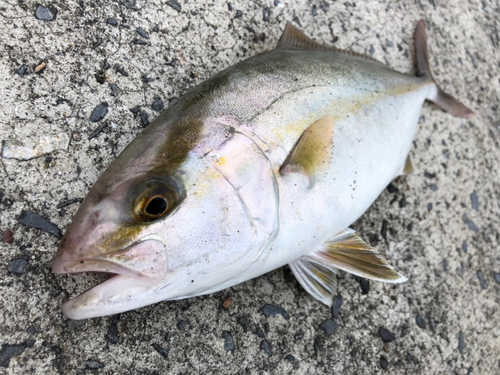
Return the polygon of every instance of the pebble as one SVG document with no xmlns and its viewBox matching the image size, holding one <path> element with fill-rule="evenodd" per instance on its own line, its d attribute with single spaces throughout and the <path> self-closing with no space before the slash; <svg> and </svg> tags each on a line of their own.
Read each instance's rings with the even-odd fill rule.
<svg viewBox="0 0 500 375">
<path fill-rule="evenodd" d="M 25 273 L 26 271 L 26 267 L 28 263 L 26 259 L 21 258 L 17 258 L 10 261 L 8 267 L 8 271 L 12 273 L 21 274 Z"/>
<path fill-rule="evenodd" d="M 422 316 L 421 315 L 417 315 L 416 318 L 416 323 L 421 329 L 425 329 L 426 328 L 426 324 Z"/>
<path fill-rule="evenodd" d="M 463 214 L 463 219 L 465 223 L 466 223 L 469 228 L 470 229 L 476 233 L 480 232 L 478 228 L 473 221 L 469 219 L 467 214 Z"/>
<path fill-rule="evenodd" d="M 274 306 L 272 305 L 266 304 L 261 310 L 267 318 L 268 317 L 275 317 L 278 315 L 282 315 L 284 319 L 289 320 L 290 316 L 289 315 L 283 308 Z"/>
<path fill-rule="evenodd" d="M 34 340 L 27 340 L 20 344 L 3 344 L 0 350 L 0 366 L 7 368 L 9 367 L 10 361 L 13 357 L 20 355 L 26 348 L 34 345 Z"/>
<path fill-rule="evenodd" d="M 240 19 L 241 21 L 242 17 L 243 14 L 241 10 L 237 10 L 236 13 L 235 18 Z"/>
<path fill-rule="evenodd" d="M 303 338 L 304 337 L 304 333 L 302 331 L 298 331 L 300 332 L 297 332 L 294 336 L 295 341 L 297 341 Z"/>
<path fill-rule="evenodd" d="M 343 297 L 339 294 L 337 294 L 337 295 L 333 297 L 332 310 L 332 315 L 334 318 L 338 316 L 339 315 L 339 311 L 343 301 L 342 298 Z"/>
<path fill-rule="evenodd" d="M 448 262 L 446 258 L 444 258 L 442 262 L 443 264 L 443 269 L 446 273 L 449 269 L 449 267 Z"/>
<path fill-rule="evenodd" d="M 285 359 L 289 361 L 291 363 L 295 362 L 296 358 L 293 355 L 289 354 L 285 356 Z"/>
<path fill-rule="evenodd" d="M 44 63 L 43 60 L 37 67 L 36 65 L 34 72 L 38 74 L 42 73 L 45 69 L 47 65 L 45 61 Z"/>
<path fill-rule="evenodd" d="M 121 67 L 117 65 L 115 66 L 115 70 L 118 74 L 119 73 L 124 76 L 128 77 L 129 74 Z"/>
<path fill-rule="evenodd" d="M 35 228 L 43 230 L 59 238 L 61 234 L 59 229 L 55 225 L 51 223 L 47 220 L 39 215 L 30 211 L 23 211 L 19 217 L 18 222 Z"/>
<path fill-rule="evenodd" d="M 181 12 L 181 6 L 177 0 L 170 0 L 165 3 L 168 5 L 178 12 Z"/>
<path fill-rule="evenodd" d="M 44 6 L 38 5 L 35 12 L 35 17 L 40 20 L 46 21 L 46 22 L 54 20 L 57 14 L 57 10 L 54 8 L 50 6 L 46 7 Z"/>
<path fill-rule="evenodd" d="M 235 345 L 234 340 L 230 332 L 228 331 L 223 331 L 222 336 L 222 337 L 224 340 L 224 348 L 226 352 L 231 351 L 232 353 L 235 349 Z"/>
<path fill-rule="evenodd" d="M 86 361 L 83 363 L 86 370 L 87 369 L 96 369 L 103 368 L 104 366 L 104 364 L 94 360 L 89 360 L 91 361 Z"/>
<path fill-rule="evenodd" d="M 269 7 L 265 7 L 263 10 L 263 21 L 265 22 L 269 22 L 270 10 L 270 8 Z"/>
<path fill-rule="evenodd" d="M 149 119 L 149 117 L 147 113 L 143 111 L 140 112 L 141 123 L 144 128 L 150 124 Z"/>
<path fill-rule="evenodd" d="M 140 27 L 136 29 L 136 32 L 142 37 L 146 39 L 149 39 L 149 34 L 142 28 Z"/>
<path fill-rule="evenodd" d="M 380 327 L 379 330 L 379 334 L 383 341 L 386 342 L 391 342 L 395 340 L 395 337 L 390 331 L 383 327 Z"/>
<path fill-rule="evenodd" d="M 135 39 L 131 42 L 134 44 L 139 45 L 147 45 L 147 42 L 141 39 Z"/>
<path fill-rule="evenodd" d="M 246 332 L 248 331 L 248 327 L 249 323 L 247 317 L 240 317 L 237 319 L 237 323 L 243 328 L 244 332 Z"/>
<path fill-rule="evenodd" d="M 464 339 L 464 336 L 462 331 L 460 331 L 459 334 L 459 339 L 458 348 L 460 353 L 463 354 L 463 351 L 466 346 Z"/>
<path fill-rule="evenodd" d="M 25 76 L 30 74 L 29 67 L 27 65 L 23 65 L 17 70 L 17 74 L 19 74 L 21 76 Z"/>
<path fill-rule="evenodd" d="M 9 230 L 6 230 L 3 234 L 4 241 L 8 243 L 12 243 L 13 241 L 13 232 Z"/>
<path fill-rule="evenodd" d="M 117 20 L 114 18 L 108 18 L 107 20 L 107 24 L 114 26 L 117 26 L 118 24 Z"/>
<path fill-rule="evenodd" d="M 332 334 L 338 329 L 339 325 L 337 323 L 330 319 L 326 319 L 323 323 L 321 323 L 320 327 L 327 335 L 331 335 Z"/>
<path fill-rule="evenodd" d="M 98 37 L 94 43 L 93 44 L 92 49 L 96 49 L 98 47 L 103 43 L 103 39 L 99 37 Z"/>
<path fill-rule="evenodd" d="M 260 344 L 260 348 L 266 352 L 269 357 L 272 356 L 272 351 L 270 350 L 268 342 L 264 340 L 262 340 Z"/>
<path fill-rule="evenodd" d="M 128 8 L 134 8 L 136 4 L 136 0 L 121 0 L 121 3 Z"/>
<path fill-rule="evenodd" d="M 471 203 L 472 208 L 477 211 L 479 210 L 479 202 L 477 194 L 478 193 L 474 190 L 472 194 L 470 195 Z"/>
<path fill-rule="evenodd" d="M 103 70 L 107 70 L 111 67 L 107 59 L 104 59 L 103 64 L 102 63 Z"/>
<path fill-rule="evenodd" d="M 159 345 L 155 343 L 152 344 L 153 347 L 163 358 L 168 359 L 168 352 L 163 348 Z"/>
<path fill-rule="evenodd" d="M 399 203 L 399 207 L 402 208 L 404 208 L 407 204 L 407 200 L 406 202 L 405 198 L 402 198 Z"/>
<path fill-rule="evenodd" d="M 83 198 L 71 198 L 73 199 L 68 199 L 68 200 L 61 203 L 56 207 L 59 209 L 65 207 L 74 203 L 81 203 L 83 200 Z"/>
<path fill-rule="evenodd" d="M 382 223 L 381 231 L 381 235 L 384 240 L 387 240 L 387 230 L 388 224 L 387 220 L 384 219 Z"/>
<path fill-rule="evenodd" d="M 388 361 L 386 357 L 385 356 L 381 356 L 380 359 L 380 365 L 382 369 L 386 370 L 388 367 Z"/>
<path fill-rule="evenodd" d="M 114 321 L 110 326 L 106 335 L 106 340 L 112 344 L 117 344 L 119 341 L 119 334 L 116 321 Z"/>
<path fill-rule="evenodd" d="M 500 272 L 498 273 L 494 273 L 494 278 L 496 282 L 500 284 Z"/>
<path fill-rule="evenodd" d="M 391 183 L 389 183 L 389 185 L 387 187 L 388 192 L 391 193 L 395 193 L 397 190 L 397 188 Z"/>
<path fill-rule="evenodd" d="M 66 322 L 66 327 L 70 330 L 84 326 L 88 323 L 88 319 L 79 320 L 75 320 L 69 319 Z"/>
<path fill-rule="evenodd" d="M 394 46 L 393 42 L 387 39 L 386 40 L 386 46 L 388 47 L 392 47 Z"/>
<path fill-rule="evenodd" d="M 316 356 L 317 356 L 322 349 L 322 345 L 320 337 L 316 337 L 316 338 L 313 345 L 313 349 Z"/>
<path fill-rule="evenodd" d="M 317 16 L 317 7 L 318 6 L 314 5 L 312 7 L 312 16 L 315 17 Z"/>
<path fill-rule="evenodd" d="M 487 286 L 484 279 L 482 272 L 479 269 L 477 272 L 477 276 L 479 280 L 481 287 L 483 290 L 487 289 Z"/>
<path fill-rule="evenodd" d="M 366 295 L 369 293 L 370 287 L 369 280 L 355 275 L 352 275 L 353 278 L 360 284 L 361 290 L 362 295 Z"/>
<path fill-rule="evenodd" d="M 162 100 L 160 99 L 158 99 L 152 104 L 151 109 L 157 112 L 161 112 L 164 108 L 164 104 Z"/>
<path fill-rule="evenodd" d="M 95 130 L 89 135 L 88 140 L 90 140 L 94 138 L 102 132 L 105 127 L 107 127 L 108 123 L 106 122 L 104 122 Z"/>
<path fill-rule="evenodd" d="M 103 71 L 99 71 L 99 72 L 94 75 L 94 76 L 96 80 L 99 84 L 104 84 L 106 82 L 106 78 Z"/>
<path fill-rule="evenodd" d="M 229 295 L 223 302 L 222 304 L 223 308 L 228 309 L 231 305 L 231 298 Z"/>
<path fill-rule="evenodd" d="M 263 338 L 265 337 L 264 330 L 263 332 L 262 328 L 258 327 L 256 333 L 259 337 Z"/>
<path fill-rule="evenodd" d="M 89 121 L 94 123 L 97 122 L 101 120 L 107 115 L 109 106 L 107 102 L 103 102 L 94 108 L 91 115 L 89 119 Z"/>
</svg>

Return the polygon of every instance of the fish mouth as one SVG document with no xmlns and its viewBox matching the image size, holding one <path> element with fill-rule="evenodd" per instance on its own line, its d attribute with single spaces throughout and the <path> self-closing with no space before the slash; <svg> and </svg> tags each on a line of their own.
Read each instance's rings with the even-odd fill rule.
<svg viewBox="0 0 500 375">
<path fill-rule="evenodd" d="M 71 259 L 57 258 L 52 265 L 52 271 L 57 274 L 65 274 L 86 273 L 103 274 L 109 276 L 106 280 L 98 284 L 63 304 L 62 311 L 69 319 L 85 319 L 99 316 L 110 315 L 144 306 L 143 297 L 153 288 L 161 284 L 166 268 L 165 245 L 163 241 L 154 238 L 145 238 L 135 242 L 125 248 L 91 258 Z"/>
</svg>

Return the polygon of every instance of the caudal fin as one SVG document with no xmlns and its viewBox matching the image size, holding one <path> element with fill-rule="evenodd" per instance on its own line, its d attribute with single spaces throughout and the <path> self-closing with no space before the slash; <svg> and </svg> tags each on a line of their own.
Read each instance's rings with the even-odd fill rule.
<svg viewBox="0 0 500 375">
<path fill-rule="evenodd" d="M 425 28 L 423 20 L 420 20 L 416 27 L 414 35 L 414 40 L 416 52 L 417 66 L 417 76 L 421 77 L 425 77 L 430 80 L 434 81 L 429 65 Z M 474 116 L 474 112 L 461 103 L 453 97 L 442 90 L 436 85 L 436 90 L 428 99 L 444 110 L 455 116 L 469 119 Z"/>
</svg>

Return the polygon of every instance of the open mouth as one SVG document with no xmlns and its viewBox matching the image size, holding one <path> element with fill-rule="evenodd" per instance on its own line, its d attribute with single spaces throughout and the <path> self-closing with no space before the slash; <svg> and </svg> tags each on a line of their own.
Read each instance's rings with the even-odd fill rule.
<svg viewBox="0 0 500 375">
<path fill-rule="evenodd" d="M 88 273 L 104 275 L 104 278 L 93 278 L 100 282 L 83 293 L 65 303 L 62 308 L 65 315 L 72 319 L 81 319 L 112 314 L 143 306 L 143 295 L 160 283 L 166 270 L 166 254 L 164 242 L 153 238 L 146 238 L 130 245 L 123 249 L 98 255 L 91 258 L 71 259 L 64 252 L 53 262 L 52 271 L 57 274 L 82 273 Z"/>
</svg>

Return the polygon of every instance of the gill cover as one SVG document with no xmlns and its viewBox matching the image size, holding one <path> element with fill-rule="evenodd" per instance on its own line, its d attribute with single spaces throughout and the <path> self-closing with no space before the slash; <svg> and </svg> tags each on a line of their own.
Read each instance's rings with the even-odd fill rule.
<svg viewBox="0 0 500 375">
<path fill-rule="evenodd" d="M 233 265 L 232 269 L 238 268 L 242 273 L 257 261 L 264 261 L 267 255 L 266 248 L 275 238 L 279 229 L 279 205 L 278 184 L 269 159 L 255 142 L 244 134 L 235 132 L 232 137 L 215 150 L 207 154 L 207 158 L 211 159 L 217 172 L 237 192 L 253 230 L 253 242 L 246 252 L 238 254 L 239 258 Z M 208 292 L 224 289 L 224 286 L 218 286 Z M 239 281 L 232 281 L 231 286 Z M 242 280 L 244 275 L 239 275 Z M 248 274 L 244 279 L 249 279 Z"/>
</svg>

